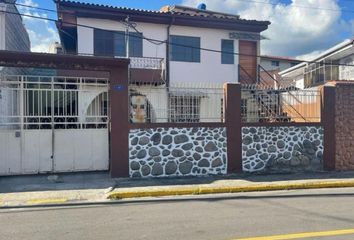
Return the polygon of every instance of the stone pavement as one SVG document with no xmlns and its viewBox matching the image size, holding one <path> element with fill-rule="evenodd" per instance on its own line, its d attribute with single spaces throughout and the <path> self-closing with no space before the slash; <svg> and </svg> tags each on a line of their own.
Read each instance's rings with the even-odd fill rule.
<svg viewBox="0 0 354 240">
<path fill-rule="evenodd" d="M 174 193 L 172 189 L 201 188 L 218 190 L 228 188 L 241 188 L 247 190 L 257 191 L 258 186 L 276 186 L 275 190 L 281 186 L 285 189 L 293 189 L 288 186 L 296 184 L 318 184 L 339 182 L 348 184 L 342 186 L 350 186 L 354 184 L 354 172 L 333 172 L 299 173 L 256 175 L 254 174 L 238 174 L 223 176 L 172 178 L 129 179 L 110 179 L 108 172 L 98 172 L 94 173 L 75 173 L 69 174 L 47 175 L 18 176 L 0 177 L 0 207 L 55 204 L 105 202 L 112 193 L 123 192 L 134 192 L 139 191 L 141 195 L 129 195 L 130 197 L 149 196 L 149 194 L 145 195 L 140 192 L 158 192 L 163 194 L 153 196 L 179 195 Z"/>
</svg>

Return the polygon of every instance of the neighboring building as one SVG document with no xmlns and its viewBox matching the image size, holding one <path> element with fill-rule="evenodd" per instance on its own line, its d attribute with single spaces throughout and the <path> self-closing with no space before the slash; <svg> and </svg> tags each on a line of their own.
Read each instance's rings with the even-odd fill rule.
<svg viewBox="0 0 354 240">
<path fill-rule="evenodd" d="M 279 72 L 292 67 L 302 62 L 301 60 L 285 57 L 262 55 L 260 59 L 259 76 L 259 81 L 265 85 L 272 87 L 278 88 L 279 87 L 286 87 L 290 84 L 288 82 L 280 78 Z"/>
<path fill-rule="evenodd" d="M 48 53 L 58 54 L 62 54 L 63 53 L 63 49 L 60 43 L 56 42 L 54 43 L 49 46 Z"/>
<path fill-rule="evenodd" d="M 17 14 L 19 14 L 18 10 L 14 4 L 16 0 L 0 0 L 0 50 L 22 51 L 29 52 L 30 50 L 30 43 L 29 36 L 23 24 L 21 16 Z M 5 12 L 11 12 L 16 14 L 10 14 Z"/>
<path fill-rule="evenodd" d="M 287 79 L 293 82 L 294 86 L 302 89 L 307 88 L 316 87 L 324 84 L 329 81 L 354 81 L 354 39 L 349 39 L 333 47 L 313 58 L 308 62 L 299 64 L 293 67 L 283 71 L 279 73 L 283 79 Z"/>
<path fill-rule="evenodd" d="M 146 103 L 140 98 L 134 97 L 133 101 L 137 101 L 146 111 L 140 111 L 156 121 L 180 121 L 188 115 L 187 121 L 200 121 L 204 111 L 210 107 L 208 100 L 200 89 L 220 87 L 226 82 L 238 82 L 250 84 L 256 84 L 258 79 L 258 72 L 261 32 L 267 29 L 270 22 L 266 21 L 245 20 L 236 15 L 210 11 L 203 8 L 193 8 L 181 6 L 166 6 L 157 11 L 151 11 L 76 2 L 61 0 L 56 0 L 60 23 L 58 26 L 61 43 L 65 53 L 116 57 L 129 55 L 131 60 L 130 71 L 130 82 L 136 96 L 142 95 L 146 96 Z M 189 92 L 175 92 L 172 87 L 187 88 Z M 221 98 L 215 106 L 215 111 L 221 113 Z M 129 48 L 126 47 L 126 30 L 129 30 Z M 180 109 L 187 102 L 191 104 L 188 109 Z M 201 50 L 208 49 L 223 51 L 224 53 Z M 150 85 L 157 86 L 152 93 Z M 129 19 L 130 28 L 126 26 Z M 229 54 L 235 52 L 240 54 Z M 167 107 L 171 108 L 166 112 Z"/>
<path fill-rule="evenodd" d="M 29 36 L 23 24 L 21 16 L 17 15 L 19 13 L 15 5 L 14 6 L 15 0 L 0 0 L 0 50 L 5 50 L 26 52 L 30 52 L 30 43 Z M 11 107 L 10 103 L 10 99 L 13 98 L 13 92 L 3 87 L 0 91 L 0 129 L 1 127 L 1 123 L 5 120 L 1 117 L 7 115 L 9 111 L 15 111 Z M 24 73 L 23 69 L 15 68 L 4 67 L 0 66 L 0 85 L 1 87 L 2 75 L 5 74 L 15 74 Z M 16 14 L 11 14 L 5 12 L 11 12 Z"/>
<path fill-rule="evenodd" d="M 297 59 L 285 57 L 275 56 L 263 55 L 261 56 L 260 65 L 267 71 L 282 71 L 286 69 L 290 68 L 302 62 L 302 61 Z"/>
</svg>

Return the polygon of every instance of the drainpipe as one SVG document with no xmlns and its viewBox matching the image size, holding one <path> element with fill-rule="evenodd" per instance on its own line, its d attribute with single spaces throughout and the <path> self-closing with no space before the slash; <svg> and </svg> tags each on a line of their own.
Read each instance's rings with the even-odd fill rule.
<svg viewBox="0 0 354 240">
<path fill-rule="evenodd" d="M 172 16 L 171 22 L 169 24 L 167 28 L 167 34 L 166 53 L 166 85 L 168 101 L 167 102 L 168 109 L 167 116 L 167 120 L 169 123 L 170 119 L 170 90 L 170 51 L 170 29 L 172 25 L 174 22 L 175 18 Z"/>
<path fill-rule="evenodd" d="M 166 86 L 169 92 L 170 82 L 170 48 L 169 44 L 170 40 L 170 29 L 173 24 L 176 18 L 172 17 L 171 21 L 167 27 L 167 35 L 166 52 Z"/>
</svg>

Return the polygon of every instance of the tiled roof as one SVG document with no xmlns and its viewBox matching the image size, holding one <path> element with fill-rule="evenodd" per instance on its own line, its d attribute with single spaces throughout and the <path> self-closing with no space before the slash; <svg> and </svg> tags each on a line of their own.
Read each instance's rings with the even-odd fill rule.
<svg viewBox="0 0 354 240">
<path fill-rule="evenodd" d="M 53 0 L 57 3 L 63 4 L 63 6 L 67 5 L 79 7 L 104 8 L 108 10 L 124 11 L 131 12 L 149 14 L 164 16 L 170 16 L 174 15 L 192 17 L 217 19 L 221 20 L 223 19 L 231 21 L 253 24 L 258 24 L 269 25 L 270 23 L 269 21 L 265 21 L 251 20 L 242 19 L 237 15 L 206 10 L 202 10 L 194 8 L 176 5 L 172 6 L 166 6 L 158 10 L 150 10 L 134 8 L 122 7 L 115 6 L 102 4 L 90 3 L 81 2 L 77 1 L 65 0 Z"/>
</svg>

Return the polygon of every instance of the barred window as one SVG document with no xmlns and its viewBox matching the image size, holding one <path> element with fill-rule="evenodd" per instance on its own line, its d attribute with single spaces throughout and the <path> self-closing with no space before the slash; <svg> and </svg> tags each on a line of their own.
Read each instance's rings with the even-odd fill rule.
<svg viewBox="0 0 354 240">
<path fill-rule="evenodd" d="M 199 122 L 200 120 L 200 102 L 201 100 L 199 96 L 170 96 L 169 100 L 170 102 L 170 121 L 173 122 Z"/>
</svg>

